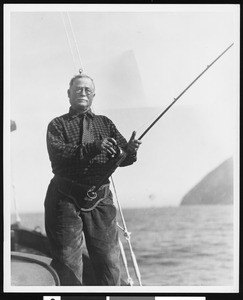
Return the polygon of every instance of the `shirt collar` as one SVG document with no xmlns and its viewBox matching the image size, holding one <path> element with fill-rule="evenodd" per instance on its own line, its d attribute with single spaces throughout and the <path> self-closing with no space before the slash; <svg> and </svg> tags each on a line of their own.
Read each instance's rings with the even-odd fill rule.
<svg viewBox="0 0 243 300">
<path fill-rule="evenodd" d="M 69 109 L 69 113 L 70 117 L 74 118 L 77 117 L 81 118 L 82 117 L 85 115 L 93 119 L 94 118 L 94 114 L 91 110 L 90 108 L 87 112 L 83 113 L 79 113 L 76 111 L 71 107 Z"/>
</svg>

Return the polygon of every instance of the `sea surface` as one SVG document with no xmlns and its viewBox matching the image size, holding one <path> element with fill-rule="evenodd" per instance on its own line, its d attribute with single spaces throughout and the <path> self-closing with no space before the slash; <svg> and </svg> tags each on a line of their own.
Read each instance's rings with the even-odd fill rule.
<svg viewBox="0 0 243 300">
<path fill-rule="evenodd" d="M 229 205 L 223 206 L 219 205 L 209 206 L 190 206 L 142 208 L 136 209 L 123 209 L 123 213 L 128 231 L 131 232 L 130 239 L 133 251 L 136 257 L 141 275 L 142 284 L 148 286 L 233 286 L 233 261 L 235 253 L 233 247 L 234 243 L 233 238 L 233 206 Z M 20 214 L 22 225 L 34 229 L 37 225 L 44 234 L 44 217 L 43 213 L 32 214 Z M 130 274 L 136 286 L 137 281 L 132 262 L 127 240 L 125 238 L 122 230 L 120 230 L 120 238 L 124 247 L 127 258 Z M 118 212 L 118 224 L 123 227 L 123 223 Z M 123 279 L 127 278 L 125 268 L 123 268 Z"/>
</svg>

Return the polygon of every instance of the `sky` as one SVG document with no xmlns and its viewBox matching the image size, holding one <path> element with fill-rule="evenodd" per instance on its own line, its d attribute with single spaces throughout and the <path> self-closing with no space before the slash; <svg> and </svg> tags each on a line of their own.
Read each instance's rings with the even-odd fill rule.
<svg viewBox="0 0 243 300">
<path fill-rule="evenodd" d="M 178 101 L 143 138 L 138 154 L 138 161 L 131 166 L 117 169 L 113 176 L 116 190 L 122 207 L 146 207 L 179 205 L 184 195 L 208 173 L 232 155 L 237 165 L 238 145 L 239 81 L 239 5 L 65 5 L 25 5 L 5 5 L 5 30 L 4 34 L 5 74 L 4 114 L 5 118 L 5 174 L 7 193 L 4 200 L 10 205 L 11 211 L 28 212 L 44 212 L 44 199 L 49 182 L 53 176 L 46 146 L 46 131 L 48 123 L 55 117 L 66 113 L 69 108 L 67 93 L 69 81 L 81 68 L 94 79 L 96 90 L 93 106 L 94 113 L 105 115 L 111 119 L 126 139 L 130 138 L 132 131 L 136 130 L 138 138 L 155 118 L 219 55 L 230 45 L 234 44 Z M 10 134 L 9 129 L 10 118 L 16 122 L 18 129 Z"/>
</svg>

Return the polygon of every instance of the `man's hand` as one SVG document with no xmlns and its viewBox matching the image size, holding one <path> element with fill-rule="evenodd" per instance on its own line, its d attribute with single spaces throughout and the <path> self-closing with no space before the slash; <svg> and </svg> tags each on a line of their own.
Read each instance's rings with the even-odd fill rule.
<svg viewBox="0 0 243 300">
<path fill-rule="evenodd" d="M 117 143 L 115 139 L 108 137 L 106 138 L 102 139 L 104 140 L 97 141 L 97 145 L 100 150 L 111 155 L 112 156 L 114 156 L 116 154 L 116 150 L 114 149 L 117 145 Z"/>
<path fill-rule="evenodd" d="M 139 140 L 135 139 L 136 133 L 136 131 L 133 131 L 132 135 L 127 145 L 127 152 L 130 154 L 135 154 L 142 142 Z"/>
</svg>

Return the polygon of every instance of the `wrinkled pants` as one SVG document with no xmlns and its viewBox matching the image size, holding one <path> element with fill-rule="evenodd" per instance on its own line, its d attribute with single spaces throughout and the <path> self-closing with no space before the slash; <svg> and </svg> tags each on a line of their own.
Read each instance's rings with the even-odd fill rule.
<svg viewBox="0 0 243 300">
<path fill-rule="evenodd" d="M 53 260 L 51 264 L 58 274 L 60 278 L 61 285 L 82 285 L 82 275 L 83 271 L 82 254 L 83 232 L 85 237 L 86 245 L 96 278 L 97 285 L 120 285 L 120 251 L 118 239 L 118 232 L 116 222 L 116 208 L 113 203 L 111 191 L 93 210 L 86 212 L 80 211 L 69 198 L 60 193 L 52 180 L 48 188 L 45 200 L 45 227 L 47 236 L 50 246 Z"/>
</svg>

